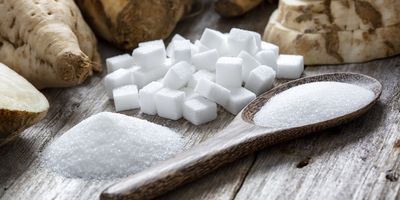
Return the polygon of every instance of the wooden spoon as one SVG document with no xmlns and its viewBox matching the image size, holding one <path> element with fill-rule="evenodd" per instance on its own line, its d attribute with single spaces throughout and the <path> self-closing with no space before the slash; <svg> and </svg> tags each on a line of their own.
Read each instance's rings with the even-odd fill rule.
<svg viewBox="0 0 400 200">
<path fill-rule="evenodd" d="M 154 198 L 188 182 L 192 181 L 209 173 L 225 164 L 251 153 L 257 151 L 270 145 L 300 137 L 315 132 L 345 123 L 358 117 L 367 111 L 378 99 L 382 90 L 382 85 L 375 79 L 364 75 L 352 73 L 333 73 L 298 79 L 279 86 L 261 95 L 244 108 L 228 126 L 215 136 L 178 155 L 174 158 L 160 163 L 146 170 L 128 177 L 120 182 L 108 187 L 101 195 L 101 199 L 105 200 L 122 199 L 149 199 Z M 333 81 L 354 84 L 370 90 L 374 92 L 375 98 L 367 105 L 358 110 L 333 119 L 303 126 L 286 128 L 272 127 L 264 127 L 256 126 L 253 122 L 253 117 L 268 100 L 275 95 L 285 90 L 299 85 L 319 81 Z"/>
</svg>

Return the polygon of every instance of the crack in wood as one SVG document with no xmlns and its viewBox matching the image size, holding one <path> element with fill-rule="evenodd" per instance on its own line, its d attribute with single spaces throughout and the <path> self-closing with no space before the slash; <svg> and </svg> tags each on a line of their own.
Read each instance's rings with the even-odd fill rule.
<svg viewBox="0 0 400 200">
<path fill-rule="evenodd" d="M 311 160 L 311 157 L 307 157 L 305 158 L 299 162 L 297 163 L 296 168 L 302 169 L 301 168 L 305 167 L 310 164 Z"/>
<path fill-rule="evenodd" d="M 245 174 L 242 178 L 240 182 L 237 187 L 237 189 L 233 191 L 233 194 L 231 200 L 237 199 L 236 198 L 237 194 L 238 194 L 247 178 L 251 171 L 253 167 L 254 166 L 257 159 L 258 152 L 256 152 L 252 158 L 252 162 L 251 163 L 247 169 Z"/>
</svg>

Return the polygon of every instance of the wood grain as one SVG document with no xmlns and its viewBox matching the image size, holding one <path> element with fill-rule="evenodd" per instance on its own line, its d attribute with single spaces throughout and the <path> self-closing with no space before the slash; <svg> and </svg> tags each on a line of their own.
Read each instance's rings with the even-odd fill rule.
<svg viewBox="0 0 400 200">
<path fill-rule="evenodd" d="M 169 200 L 190 199 L 198 200 L 202 199 L 219 200 L 242 199 L 391 199 L 399 199 L 400 147 L 400 132 L 399 128 L 400 118 L 400 56 L 363 64 L 307 67 L 304 75 L 312 75 L 330 72 L 344 71 L 362 73 L 376 78 L 383 83 L 383 91 L 381 99 L 375 107 L 365 116 L 348 125 L 322 132 L 321 134 L 274 146 L 235 162 L 197 181 L 175 190 L 160 198 Z M 113 111 L 112 102 L 107 99 L 103 87 L 100 83 L 102 77 L 95 77 L 81 86 L 63 90 L 45 90 L 44 92 L 51 105 L 48 116 L 40 123 L 24 132 L 16 141 L 0 148 L 0 199 L 69 199 L 98 199 L 101 190 L 110 185 L 110 181 L 92 182 L 75 179 L 66 179 L 39 167 L 38 154 L 52 139 L 60 135 L 86 117 L 105 110 Z M 264 3 L 241 18 L 231 19 L 221 19 L 214 11 L 211 0 L 203 0 L 204 8 L 199 15 L 191 17 L 180 23 L 175 31 L 191 39 L 197 39 L 205 27 L 215 28 L 226 32 L 232 27 L 238 27 L 256 31 L 262 33 L 272 11 L 277 6 Z M 183 134 L 188 141 L 186 145 L 188 147 L 203 141 L 225 127 L 234 117 L 228 113 L 219 109 L 219 115 L 216 121 L 202 126 L 193 126 L 184 120 L 172 121 L 141 114 L 136 111 L 123 112 L 131 116 L 137 116 L 172 128 Z M 103 58 L 121 53 L 102 42 L 100 47 Z"/>
</svg>

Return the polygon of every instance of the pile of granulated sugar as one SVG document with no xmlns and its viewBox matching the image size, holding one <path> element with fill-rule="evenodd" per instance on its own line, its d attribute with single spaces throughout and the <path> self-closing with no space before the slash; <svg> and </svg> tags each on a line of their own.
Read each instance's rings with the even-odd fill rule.
<svg viewBox="0 0 400 200">
<path fill-rule="evenodd" d="M 356 85 L 345 83 L 325 81 L 304 84 L 289 89 L 278 94 L 270 99 L 256 114 L 254 118 L 254 123 L 260 126 L 275 127 L 291 127 L 300 126 L 325 121 L 353 112 L 369 104 L 374 99 L 374 92 Z"/>
<path fill-rule="evenodd" d="M 103 112 L 92 116 L 83 121 L 68 131 L 58 138 L 46 148 L 41 157 L 44 165 L 54 171 L 67 177 L 89 179 L 105 179 L 120 178 L 140 171 L 152 165 L 153 163 L 170 158 L 182 149 L 184 141 L 177 133 L 165 127 L 140 119 L 120 114 Z"/>
</svg>

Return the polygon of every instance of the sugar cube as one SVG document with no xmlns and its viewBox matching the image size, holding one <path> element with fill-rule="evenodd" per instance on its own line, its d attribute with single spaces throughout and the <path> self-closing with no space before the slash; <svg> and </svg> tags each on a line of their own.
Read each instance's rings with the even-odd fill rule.
<svg viewBox="0 0 400 200">
<path fill-rule="evenodd" d="M 184 87 L 185 88 L 181 89 L 185 94 L 185 98 L 186 100 L 189 99 L 193 98 L 200 97 L 200 95 L 194 91 L 194 88 Z"/>
<path fill-rule="evenodd" d="M 205 79 L 200 79 L 197 84 L 194 91 L 204 97 L 222 106 L 227 105 L 229 99 L 230 91 L 222 86 L 215 83 L 209 80 Z"/>
<path fill-rule="evenodd" d="M 148 70 L 142 68 L 133 72 L 133 79 L 135 84 L 140 88 L 144 87 L 144 86 L 153 81 L 155 81 L 163 77 L 166 73 L 168 69 L 165 67 L 158 67 L 160 68 L 156 68 Z"/>
<path fill-rule="evenodd" d="M 259 33 L 252 31 L 246 31 L 249 32 L 251 34 L 252 34 L 254 41 L 255 39 L 255 43 L 256 45 L 258 50 L 261 49 L 261 44 L 262 40 L 261 39 L 261 35 Z"/>
<path fill-rule="evenodd" d="M 148 41 L 139 43 L 138 46 L 139 47 L 152 46 L 156 46 L 161 47 L 165 49 L 165 45 L 163 41 L 164 40 L 151 40 L 153 41 Z"/>
<path fill-rule="evenodd" d="M 263 65 L 261 65 L 250 72 L 248 81 L 246 82 L 245 87 L 257 95 L 261 94 L 272 88 L 275 79 L 276 73 L 273 69 L 267 66 Z"/>
<path fill-rule="evenodd" d="M 245 88 L 241 87 L 242 88 L 236 88 L 230 89 L 231 94 L 230 92 L 228 103 L 224 108 L 231 113 L 235 115 L 236 115 L 249 103 L 256 98 L 256 95 L 250 91 Z"/>
<path fill-rule="evenodd" d="M 158 82 L 162 84 L 164 78 L 163 77 L 157 80 L 155 81 Z"/>
<path fill-rule="evenodd" d="M 249 33 L 253 38 L 255 43 L 259 50 L 261 47 L 261 35 L 258 33 L 254 31 L 244 30 L 245 29 L 232 28 L 234 29 L 238 29 L 234 31 L 241 31 L 247 33 Z"/>
<path fill-rule="evenodd" d="M 273 50 L 260 50 L 256 55 L 256 59 L 263 65 L 269 66 L 270 67 L 276 71 L 277 69 L 277 58 Z"/>
<path fill-rule="evenodd" d="M 256 39 L 254 38 L 254 34 L 248 31 L 242 30 L 243 29 L 232 28 L 228 36 L 227 40 L 229 48 L 229 55 L 232 56 L 237 56 L 241 51 L 245 51 L 253 55 L 254 54 L 258 51 L 258 47 Z"/>
<path fill-rule="evenodd" d="M 301 75 L 304 69 L 304 63 L 303 56 L 299 55 L 285 55 L 281 54 L 278 58 L 277 63 L 278 67 L 277 68 L 277 76 L 278 78 L 289 79 L 293 79 L 300 78 Z"/>
<path fill-rule="evenodd" d="M 175 34 L 172 39 L 171 41 L 182 40 L 186 40 L 183 36 L 179 34 Z"/>
<path fill-rule="evenodd" d="M 202 97 L 196 97 L 198 98 L 194 98 L 186 100 L 183 105 L 183 114 L 184 118 L 192 123 L 192 124 L 197 125 L 203 124 L 213 120 L 216 119 L 217 115 L 217 107 L 216 103 L 210 101 Z"/>
<path fill-rule="evenodd" d="M 221 55 L 225 55 L 225 53 L 227 49 L 227 36 L 218 31 L 207 28 L 206 28 L 203 33 L 200 39 L 200 41 L 202 44 L 210 49 L 217 49 L 218 53 Z"/>
<path fill-rule="evenodd" d="M 182 106 L 184 102 L 185 98 L 185 94 L 183 91 L 175 90 L 167 88 L 163 88 L 156 93 L 155 97 L 155 101 L 158 115 L 161 117 L 174 120 L 177 120 L 181 118 L 183 114 L 183 111 Z"/>
<path fill-rule="evenodd" d="M 219 58 L 216 64 L 216 83 L 224 87 L 241 87 L 242 83 L 242 60 L 241 58 L 231 57 L 223 57 Z"/>
<path fill-rule="evenodd" d="M 136 85 L 127 85 L 114 89 L 113 92 L 113 96 L 116 112 L 138 108 L 139 108 L 138 91 L 138 90 Z"/>
<path fill-rule="evenodd" d="M 169 68 L 173 66 L 174 62 L 175 61 L 171 58 L 167 58 L 164 63 L 164 66 L 169 69 Z"/>
<path fill-rule="evenodd" d="M 262 64 L 258 62 L 256 58 L 255 58 L 247 52 L 245 51 L 241 51 L 238 57 L 242 59 L 243 60 L 242 69 L 242 78 L 244 82 L 248 82 L 247 81 L 250 71 L 261 65 Z"/>
<path fill-rule="evenodd" d="M 111 99 L 113 96 L 113 89 L 126 85 L 134 84 L 130 74 L 129 70 L 122 68 L 121 68 L 105 76 L 103 82 L 106 89 L 107 94 Z"/>
<path fill-rule="evenodd" d="M 205 70 L 200 70 L 195 73 L 194 73 L 188 83 L 188 87 L 193 88 L 195 88 L 199 79 L 207 79 L 211 81 L 215 82 L 215 74 L 209 71 Z"/>
<path fill-rule="evenodd" d="M 196 40 L 194 44 L 194 45 L 198 47 L 198 53 L 205 52 L 203 51 L 211 50 L 209 48 L 204 45 L 198 40 Z"/>
<path fill-rule="evenodd" d="M 167 47 L 166 52 L 168 57 L 172 58 L 173 56 L 174 42 L 178 40 L 187 40 L 184 37 L 179 34 L 175 34 L 171 40 L 171 41 Z"/>
<path fill-rule="evenodd" d="M 130 75 L 132 83 L 136 83 L 135 82 L 134 74 L 136 70 L 137 71 L 141 69 L 141 67 L 135 65 L 129 68 L 127 68 L 128 71 Z"/>
<path fill-rule="evenodd" d="M 195 70 L 193 66 L 185 61 L 181 61 L 171 67 L 168 71 L 163 79 L 163 83 L 165 87 L 173 89 L 179 89 L 183 87 L 187 84 Z"/>
<path fill-rule="evenodd" d="M 274 53 L 276 58 L 278 58 L 279 54 L 279 46 L 275 45 L 274 44 L 263 41 L 261 43 L 261 50 L 272 50 Z"/>
<path fill-rule="evenodd" d="M 173 58 L 175 63 L 177 63 L 181 61 L 187 61 L 185 62 L 191 63 L 191 57 L 192 53 L 191 44 L 189 40 L 176 40 L 178 41 L 174 41 L 173 52 Z"/>
<path fill-rule="evenodd" d="M 215 66 L 217 61 L 219 57 L 218 53 L 216 49 L 212 49 L 210 50 L 204 51 L 200 53 L 193 55 L 192 60 L 193 65 L 195 66 L 197 70 L 204 69 L 211 71 L 215 71 Z"/>
<path fill-rule="evenodd" d="M 163 87 L 162 83 L 158 82 L 152 82 L 148 84 L 140 90 L 139 91 L 139 102 L 141 110 L 141 112 L 145 113 L 146 114 L 153 115 L 157 114 L 157 111 L 155 101 L 155 95 L 158 91 L 162 89 Z"/>
<path fill-rule="evenodd" d="M 166 58 L 166 54 L 165 50 L 166 49 L 161 46 L 150 45 L 139 47 L 133 51 L 132 56 L 134 60 L 135 63 L 143 68 L 148 70 L 163 66 Z"/>
<path fill-rule="evenodd" d="M 195 45 L 189 41 L 190 42 L 191 56 L 194 57 L 192 56 L 196 54 L 199 53 L 199 47 Z"/>
<path fill-rule="evenodd" d="M 110 73 L 117 70 L 121 68 L 128 68 L 134 65 L 134 60 L 132 56 L 128 54 L 123 54 L 121 55 L 120 55 L 112 57 L 106 59 L 107 72 Z"/>
</svg>

